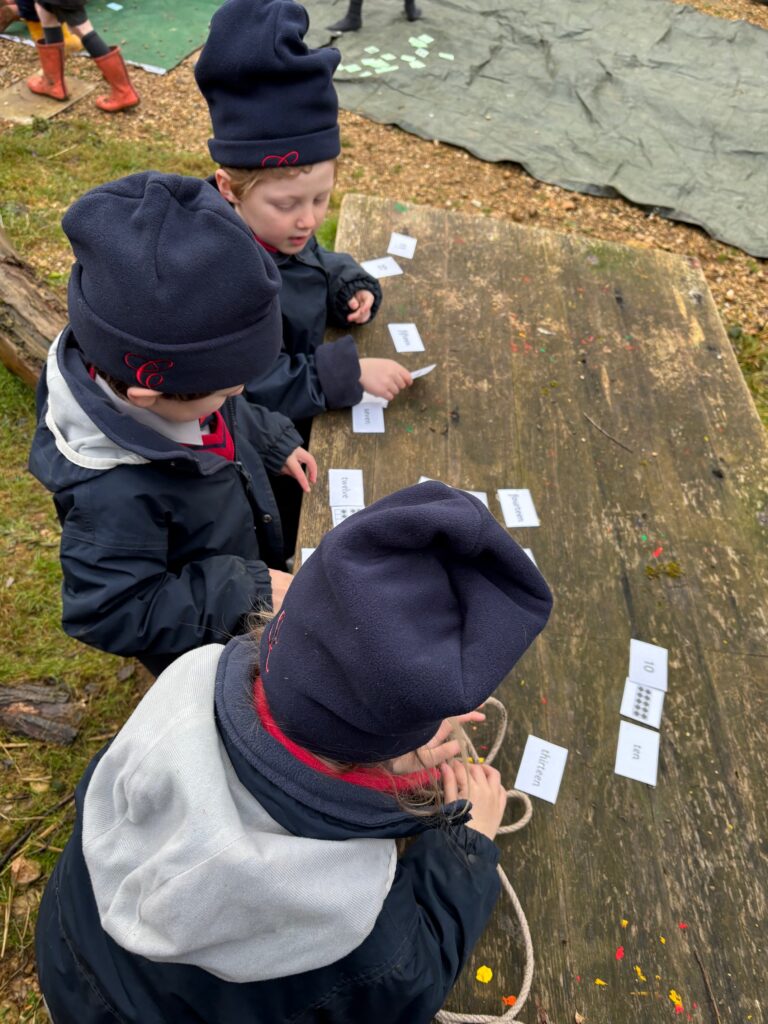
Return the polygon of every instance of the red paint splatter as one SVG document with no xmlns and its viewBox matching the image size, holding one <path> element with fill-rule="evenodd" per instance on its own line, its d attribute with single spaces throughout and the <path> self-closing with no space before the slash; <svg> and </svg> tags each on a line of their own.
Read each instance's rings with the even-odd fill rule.
<svg viewBox="0 0 768 1024">
<path fill-rule="evenodd" d="M 579 975 L 576 976 L 576 981 L 579 982 L 581 981 L 581 976 Z"/>
<path fill-rule="evenodd" d="M 623 946 L 619 946 L 616 950 L 615 956 L 618 961 L 623 960 L 625 953 Z"/>
<path fill-rule="evenodd" d="M 541 703 L 544 705 L 547 705 L 548 703 L 548 699 L 545 697 L 543 696 L 539 699 L 541 699 Z"/>
<path fill-rule="evenodd" d="M 663 551 L 663 547 L 659 546 L 653 553 L 653 558 L 658 558 Z"/>
<path fill-rule="evenodd" d="M 686 930 L 688 927 L 687 923 L 680 921 L 678 927 L 682 930 Z"/>
<path fill-rule="evenodd" d="M 675 1006 L 675 1013 L 679 1015 L 683 1013 L 684 1011 L 684 1007 L 680 1004 Z"/>
<path fill-rule="evenodd" d="M 698 1004 L 695 1002 L 693 1002 L 692 1006 L 695 1010 L 696 1009 L 698 1008 Z"/>
<path fill-rule="evenodd" d="M 506 996 L 501 998 L 504 1005 L 509 1006 L 514 1006 L 517 1001 L 517 997 L 514 995 Z"/>
</svg>

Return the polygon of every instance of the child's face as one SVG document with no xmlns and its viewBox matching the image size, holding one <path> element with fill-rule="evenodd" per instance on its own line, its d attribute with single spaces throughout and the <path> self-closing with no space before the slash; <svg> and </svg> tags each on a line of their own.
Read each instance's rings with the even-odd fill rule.
<svg viewBox="0 0 768 1024">
<path fill-rule="evenodd" d="M 240 200 L 234 199 L 234 208 L 258 238 L 285 254 L 290 255 L 301 251 L 325 218 L 335 178 L 335 166 L 333 160 L 313 165 L 309 172 L 283 178 L 268 178 L 259 182 Z"/>
<path fill-rule="evenodd" d="M 175 423 L 193 422 L 205 417 L 221 408 L 228 397 L 241 394 L 245 385 L 239 385 L 234 387 L 217 391 L 201 398 L 183 402 L 153 390 L 137 387 L 129 387 L 127 394 L 128 400 L 139 407 L 149 409 L 164 419 Z"/>
</svg>

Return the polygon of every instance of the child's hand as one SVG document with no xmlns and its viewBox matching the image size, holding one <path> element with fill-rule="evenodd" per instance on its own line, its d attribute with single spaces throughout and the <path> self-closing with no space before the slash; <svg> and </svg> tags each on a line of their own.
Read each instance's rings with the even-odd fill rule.
<svg viewBox="0 0 768 1024">
<path fill-rule="evenodd" d="M 442 779 L 445 804 L 449 804 L 459 799 L 463 799 L 472 801 L 471 820 L 467 823 L 467 827 L 481 833 L 491 840 L 495 838 L 502 821 L 507 799 L 507 794 L 498 771 L 490 765 L 472 763 L 466 768 L 462 761 L 443 762 L 440 768 Z"/>
<path fill-rule="evenodd" d="M 280 471 L 281 475 L 291 476 L 296 479 L 304 492 L 310 493 L 310 484 L 314 484 L 317 479 L 317 464 L 313 456 L 303 448 L 299 447 L 293 451 Z M 301 467 L 306 466 L 306 471 Z"/>
<path fill-rule="evenodd" d="M 415 751 L 401 756 L 392 760 L 391 765 L 393 772 L 397 774 L 407 774 L 438 766 L 443 762 L 461 755 L 461 748 L 458 740 L 449 738 L 452 732 L 452 723 L 480 722 L 485 720 L 485 714 L 479 711 L 474 711 L 463 715 L 443 721 L 434 737 L 426 744 Z"/>
<path fill-rule="evenodd" d="M 269 569 L 272 591 L 272 604 L 273 612 L 277 613 L 280 609 L 287 591 L 293 579 L 290 574 L 279 570 Z"/>
<path fill-rule="evenodd" d="M 348 315 L 347 319 L 349 323 L 363 324 L 369 321 L 374 301 L 374 295 L 368 290 L 360 290 L 348 301 L 348 306 L 353 312 Z"/>
<path fill-rule="evenodd" d="M 379 358 L 360 358 L 361 371 L 360 382 L 364 390 L 375 396 L 391 400 L 405 387 L 412 385 L 413 379 L 407 369 L 391 359 Z"/>
</svg>

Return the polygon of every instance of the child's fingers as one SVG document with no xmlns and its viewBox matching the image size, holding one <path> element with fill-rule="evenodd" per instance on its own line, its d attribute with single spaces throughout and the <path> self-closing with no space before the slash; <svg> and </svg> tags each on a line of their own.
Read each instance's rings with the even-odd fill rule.
<svg viewBox="0 0 768 1024">
<path fill-rule="evenodd" d="M 297 456 L 292 454 L 286 462 L 286 466 L 288 473 L 296 479 L 302 489 L 305 493 L 309 493 L 310 486 L 301 464 Z"/>
<path fill-rule="evenodd" d="M 450 764 L 446 762 L 440 766 L 443 789 L 444 803 L 449 804 L 455 802 L 458 798 L 458 784 L 455 772 Z"/>
<path fill-rule="evenodd" d="M 353 296 L 348 302 L 349 309 L 356 310 L 359 308 L 360 304 L 358 300 L 357 296 Z"/>
</svg>

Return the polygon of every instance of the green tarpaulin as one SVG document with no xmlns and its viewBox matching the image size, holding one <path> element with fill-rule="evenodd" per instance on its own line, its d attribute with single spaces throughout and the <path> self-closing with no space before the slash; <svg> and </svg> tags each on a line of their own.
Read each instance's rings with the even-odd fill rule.
<svg viewBox="0 0 768 1024">
<path fill-rule="evenodd" d="M 722 20 L 664 0 L 422 0 L 423 19 L 411 24 L 404 18 L 402 0 L 364 0 L 363 29 L 335 40 L 343 59 L 336 81 L 342 107 L 425 137 L 459 145 L 487 161 L 516 161 L 541 180 L 586 193 L 623 196 L 671 218 L 699 225 L 711 235 L 757 256 L 768 257 L 768 32 L 745 23 Z M 311 19 L 310 39 L 314 46 L 329 43 L 330 33 L 324 28 L 344 14 L 348 0 L 305 0 Z"/>
</svg>

